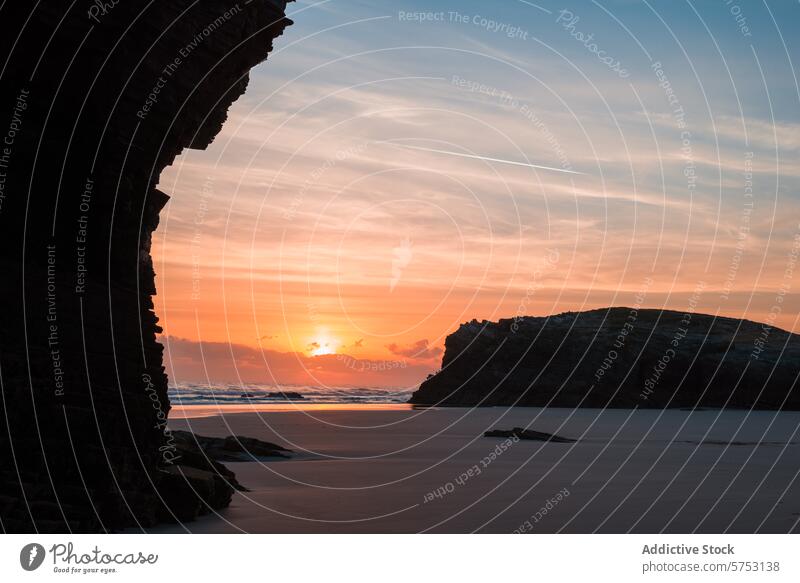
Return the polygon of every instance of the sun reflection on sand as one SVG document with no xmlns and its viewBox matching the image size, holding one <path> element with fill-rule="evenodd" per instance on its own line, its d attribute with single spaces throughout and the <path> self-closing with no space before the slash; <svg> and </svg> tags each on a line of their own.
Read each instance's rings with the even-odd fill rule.
<svg viewBox="0 0 800 583">
<path fill-rule="evenodd" d="M 190 419 L 242 413 L 305 411 L 408 411 L 420 407 L 405 403 L 278 403 L 274 404 L 268 403 L 256 403 L 252 404 L 198 405 L 172 406 L 169 415 L 170 420 L 179 419 Z"/>
</svg>

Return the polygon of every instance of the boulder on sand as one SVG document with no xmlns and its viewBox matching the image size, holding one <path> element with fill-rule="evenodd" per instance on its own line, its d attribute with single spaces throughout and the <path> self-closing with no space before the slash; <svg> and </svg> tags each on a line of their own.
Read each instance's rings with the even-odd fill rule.
<svg viewBox="0 0 800 583">
<path fill-rule="evenodd" d="M 511 438 L 515 437 L 521 440 L 527 440 L 546 441 L 560 443 L 574 443 L 576 440 L 533 430 L 516 427 L 511 430 L 491 430 L 484 433 L 484 437 L 492 437 Z"/>
</svg>

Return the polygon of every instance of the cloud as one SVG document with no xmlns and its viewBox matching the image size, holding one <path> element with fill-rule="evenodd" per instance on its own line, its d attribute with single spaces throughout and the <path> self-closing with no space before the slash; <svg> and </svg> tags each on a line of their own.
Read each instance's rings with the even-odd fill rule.
<svg viewBox="0 0 800 583">
<path fill-rule="evenodd" d="M 422 339 L 406 346 L 401 346 L 395 343 L 388 344 L 386 347 L 393 355 L 401 356 L 415 360 L 430 360 L 435 359 L 441 356 L 443 351 L 441 347 L 431 347 L 429 343 L 428 339 Z"/>
<path fill-rule="evenodd" d="M 222 133 L 207 150 L 186 150 L 160 178 L 160 188 L 172 196 L 154 238 L 153 256 L 159 278 L 159 317 L 169 334 L 195 338 L 201 334 L 250 346 L 264 322 L 282 337 L 263 346 L 301 353 L 240 353 L 223 343 L 210 373 L 231 381 L 242 375 L 265 376 L 265 361 L 276 374 L 303 376 L 302 364 L 330 375 L 335 366 L 305 351 L 317 321 L 337 332 L 337 351 L 378 358 L 388 342 L 395 359 L 433 366 L 442 349 L 412 342 L 425 337 L 435 345 L 463 319 L 512 317 L 524 301 L 529 315 L 620 304 L 620 296 L 654 272 L 669 308 L 685 309 L 685 298 L 671 292 L 702 277 L 719 288 L 728 277 L 745 211 L 745 131 L 752 151 L 754 197 L 747 251 L 735 282 L 740 292 L 779 286 L 800 215 L 800 119 L 784 88 L 794 90 L 788 65 L 767 104 L 748 48 L 747 63 L 733 70 L 746 118 L 738 118 L 739 104 L 726 71 L 701 69 L 702 87 L 684 66 L 670 67 L 670 79 L 691 124 L 692 154 L 699 178 L 690 193 L 676 118 L 645 60 L 630 85 L 599 71 L 582 80 L 564 58 L 575 58 L 579 67 L 597 59 L 558 27 L 543 42 L 566 49 L 562 56 L 539 44 L 512 42 L 476 27 L 414 26 L 414 33 L 454 49 L 404 48 L 410 25 L 393 19 L 335 30 L 297 45 L 251 75 L 249 92 L 232 107 Z M 391 147 L 385 139 L 557 167 L 565 161 L 588 175 L 577 177 Z M 361 0 L 335 7 L 357 18 L 384 13 Z M 558 248 L 562 260 L 550 271 L 537 268 L 546 248 Z M 180 370 L 204 377 L 197 347 Z M 731 295 L 722 310 L 748 310 L 748 298 Z M 477 83 L 514 97 L 518 105 L 474 89 Z M 768 78 L 780 78 L 781 59 L 770 60 Z M 354 334 L 384 339 L 363 347 Z M 376 42 L 393 49 L 361 54 Z M 201 301 L 193 301 L 194 283 L 202 283 Z M 766 314 L 772 301 L 768 296 L 757 309 Z M 788 309 L 782 326 L 796 327 Z M 399 242 L 412 233 L 413 246 Z M 313 30 L 331 14 L 322 13 Z M 212 183 L 211 197 L 200 197 Z"/>
<path fill-rule="evenodd" d="M 435 367 L 425 363 L 410 364 L 403 361 L 385 361 L 355 358 L 346 354 L 332 354 L 314 357 L 295 352 L 282 352 L 223 342 L 200 342 L 173 336 L 163 336 L 158 339 L 165 347 L 164 357 L 166 369 L 172 383 L 184 382 L 290 384 L 341 387 L 350 386 L 408 388 L 416 387 Z"/>
</svg>

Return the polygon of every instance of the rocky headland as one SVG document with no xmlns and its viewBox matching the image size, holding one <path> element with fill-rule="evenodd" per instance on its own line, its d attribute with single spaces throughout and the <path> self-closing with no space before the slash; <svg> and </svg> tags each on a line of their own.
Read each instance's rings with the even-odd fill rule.
<svg viewBox="0 0 800 583">
<path fill-rule="evenodd" d="M 528 406 L 612 408 L 679 408 L 800 409 L 800 391 L 795 387 L 800 368 L 800 336 L 757 322 L 694 313 L 618 307 L 544 317 L 527 317 L 467 323 L 447 337 L 441 370 L 422 383 L 409 402 L 417 404 L 451 406 Z"/>
</svg>

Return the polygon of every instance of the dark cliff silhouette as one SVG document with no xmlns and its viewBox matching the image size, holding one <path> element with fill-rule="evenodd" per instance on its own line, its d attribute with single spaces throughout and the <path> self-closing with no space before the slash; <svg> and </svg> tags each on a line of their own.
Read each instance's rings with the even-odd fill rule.
<svg viewBox="0 0 800 583">
<path fill-rule="evenodd" d="M 3 272 L 0 350 L 0 518 L 3 531 L 96 531 L 151 525 L 159 520 L 182 518 L 168 506 L 176 498 L 200 511 L 226 504 L 231 496 L 224 480 L 185 475 L 175 469 L 177 453 L 165 424 L 170 404 L 151 297 L 156 285 L 149 252 L 151 236 L 168 195 L 155 188 L 161 172 L 185 148 L 205 149 L 221 128 L 231 103 L 245 91 L 249 70 L 268 56 L 274 40 L 288 24 L 284 0 L 122 1 L 73 3 L 55 0 L 41 3 L 11 2 L 0 8 L 0 112 L 0 231 Z"/>
<path fill-rule="evenodd" d="M 620 307 L 542 317 L 526 317 L 464 324 L 447 338 L 441 371 L 422 383 L 411 399 L 411 403 L 431 405 L 472 406 L 516 405 L 521 406 L 646 408 L 691 407 L 778 409 L 800 410 L 800 391 L 795 387 L 800 369 L 800 337 L 780 329 L 749 321 L 692 313 Z"/>
</svg>

